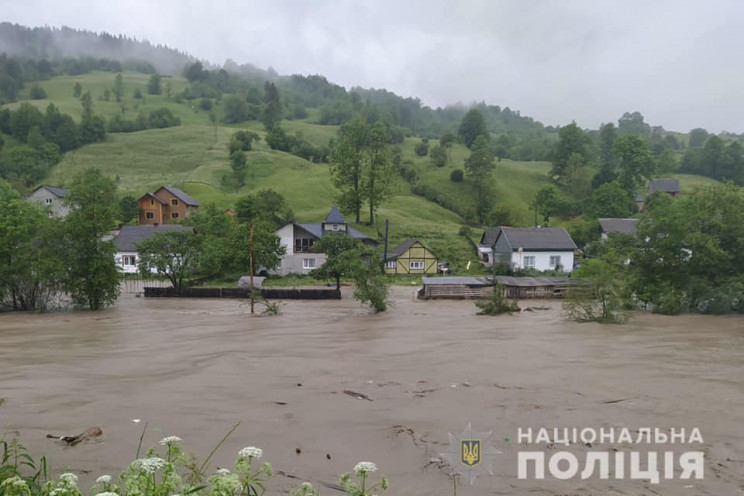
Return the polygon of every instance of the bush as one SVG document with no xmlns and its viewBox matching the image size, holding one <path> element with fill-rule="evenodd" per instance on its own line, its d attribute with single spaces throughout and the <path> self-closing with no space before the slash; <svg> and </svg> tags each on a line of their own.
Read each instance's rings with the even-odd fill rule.
<svg viewBox="0 0 744 496">
<path fill-rule="evenodd" d="M 512 313 L 520 310 L 516 301 L 508 298 L 504 295 L 503 287 L 499 285 L 495 285 L 492 297 L 487 300 L 477 300 L 475 303 L 476 307 L 481 310 L 476 315 L 499 315 L 505 313 L 511 314 Z"/>
<path fill-rule="evenodd" d="M 199 106 L 201 110 L 208 111 L 212 110 L 213 106 L 213 104 L 212 100 L 207 98 L 203 98 L 200 102 Z"/>
<path fill-rule="evenodd" d="M 562 307 L 568 319 L 579 322 L 624 323 L 629 317 L 629 310 L 632 305 L 631 294 L 625 279 L 616 267 L 600 259 L 589 259 L 574 273 L 577 277 L 585 279 L 575 282 L 566 293 L 566 300 Z"/>
<path fill-rule="evenodd" d="M 422 157 L 427 156 L 429 152 L 429 149 L 428 140 L 424 141 L 423 139 L 421 142 L 417 144 L 414 150 L 417 156 Z"/>
<path fill-rule="evenodd" d="M 31 99 L 38 100 L 47 98 L 47 95 L 44 89 L 37 85 L 35 85 L 31 87 L 30 91 L 30 95 Z"/>
<path fill-rule="evenodd" d="M 148 120 L 149 126 L 151 128 L 166 128 L 180 125 L 180 119 L 174 115 L 168 108 L 164 107 L 150 112 Z"/>
<path fill-rule="evenodd" d="M 464 174 L 462 169 L 456 169 L 451 172 L 450 177 L 451 181 L 454 182 L 462 182 L 464 178 Z"/>
<path fill-rule="evenodd" d="M 136 89 L 133 93 L 134 98 L 137 99 L 142 99 L 143 97 L 143 95 L 141 89 Z"/>
</svg>

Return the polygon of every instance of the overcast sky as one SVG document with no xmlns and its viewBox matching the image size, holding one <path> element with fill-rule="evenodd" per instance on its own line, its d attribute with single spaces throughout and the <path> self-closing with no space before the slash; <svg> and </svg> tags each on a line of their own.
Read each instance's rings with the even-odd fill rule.
<svg viewBox="0 0 744 496">
<path fill-rule="evenodd" d="M 263 68 L 272 67 L 281 74 L 321 74 L 337 84 L 390 89 L 400 95 L 418 97 L 429 106 L 460 102 L 484 101 L 518 110 L 547 124 L 565 124 L 573 120 L 584 127 L 597 127 L 601 122 L 615 121 L 625 111 L 639 110 L 649 123 L 684 132 L 694 127 L 744 132 L 744 1 L 646 1 L 430 0 L 426 1 L 276 0 L 118 0 L 96 1 L 68 0 L 0 0 L 0 19 L 27 25 L 65 26 L 126 34 L 177 48 L 213 62 L 222 63 L 228 58 Z"/>
</svg>

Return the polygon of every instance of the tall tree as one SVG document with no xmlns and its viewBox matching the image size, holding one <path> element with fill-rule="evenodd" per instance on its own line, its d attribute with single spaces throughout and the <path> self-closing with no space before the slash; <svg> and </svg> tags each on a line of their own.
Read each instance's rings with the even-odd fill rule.
<svg viewBox="0 0 744 496">
<path fill-rule="evenodd" d="M 651 133 L 651 126 L 644 122 L 644 116 L 638 111 L 631 113 L 625 112 L 618 121 L 618 133 L 622 135 L 635 134 L 644 138 L 648 138 Z"/>
<path fill-rule="evenodd" d="M 331 165 L 331 172 L 334 184 L 341 192 L 339 199 L 339 203 L 343 209 L 354 213 L 356 223 L 360 223 L 360 214 L 364 199 L 362 187 L 362 169 L 363 151 L 367 141 L 368 126 L 361 118 L 357 117 L 340 127 L 332 154 Z"/>
<path fill-rule="evenodd" d="M 157 73 L 153 73 L 149 78 L 148 87 L 148 93 L 152 95 L 158 95 L 162 94 L 162 90 L 161 81 L 162 77 Z"/>
<path fill-rule="evenodd" d="M 65 283 L 74 303 L 96 311 L 114 303 L 119 293 L 119 274 L 114 259 L 116 248 L 113 241 L 106 241 L 105 237 L 114 225 L 118 211 L 116 199 L 116 183 L 111 179 L 103 176 L 99 169 L 88 169 L 74 178 L 65 200 L 71 209 L 64 222 L 65 242 L 68 248 L 68 271 Z"/>
<path fill-rule="evenodd" d="M 485 223 L 486 216 L 491 208 L 491 195 L 490 182 L 492 172 L 495 166 L 494 157 L 487 140 L 484 136 L 478 136 L 474 141 L 471 148 L 471 153 L 465 161 L 465 169 L 469 178 L 472 182 L 475 194 L 476 206 L 476 213 L 481 224 Z"/>
<path fill-rule="evenodd" d="M 566 167 L 570 158 L 574 154 L 578 154 L 587 159 L 590 155 L 591 140 L 587 134 L 574 122 L 561 128 L 559 132 L 559 138 L 554 148 L 552 161 L 553 165 L 551 175 L 555 177 L 560 181 L 565 172 Z"/>
<path fill-rule="evenodd" d="M 692 148 L 699 148 L 703 146 L 706 142 L 709 136 L 709 134 L 707 130 L 703 128 L 695 128 L 690 131 L 689 136 L 689 146 Z"/>
<path fill-rule="evenodd" d="M 123 77 L 121 73 L 119 73 L 115 76 L 113 88 L 113 93 L 116 99 L 116 102 L 121 102 L 124 92 Z"/>
<path fill-rule="evenodd" d="M 617 129 L 613 123 L 602 124 L 599 130 L 599 169 L 593 180 L 593 185 L 595 188 L 601 185 L 615 180 L 617 176 L 617 164 L 612 152 L 614 144 L 617 138 Z"/>
<path fill-rule="evenodd" d="M 279 90 L 273 82 L 266 82 L 264 88 L 265 93 L 264 100 L 264 108 L 262 117 L 262 121 L 267 131 L 270 131 L 279 124 L 282 118 L 282 105 Z"/>
<path fill-rule="evenodd" d="M 137 249 L 139 254 L 139 270 L 145 277 L 153 272 L 167 278 L 175 289 L 187 286 L 199 267 L 200 248 L 199 239 L 192 230 L 173 230 L 161 233 L 137 243 Z"/>
<path fill-rule="evenodd" d="M 92 96 L 89 90 L 82 95 L 80 100 L 83 110 L 83 118 L 90 117 L 93 115 L 93 109 L 94 105 Z"/>
<path fill-rule="evenodd" d="M 369 210 L 369 219 L 370 225 L 374 225 L 374 215 L 376 210 L 389 194 L 394 172 L 388 145 L 390 139 L 386 127 L 382 122 L 378 122 L 369 129 L 364 149 L 364 156 L 362 184 L 363 198 L 368 202 Z"/>
<path fill-rule="evenodd" d="M 477 137 L 482 136 L 487 140 L 489 139 L 489 134 L 483 113 L 479 108 L 473 107 L 466 113 L 461 122 L 458 131 L 459 136 L 462 142 L 470 149 L 477 138 Z"/>
<path fill-rule="evenodd" d="M 618 180 L 621 186 L 631 194 L 635 194 L 636 191 L 643 182 L 652 178 L 655 170 L 655 164 L 645 140 L 638 136 L 632 134 L 619 137 L 613 146 L 613 155 L 618 159 L 619 173 Z"/>
</svg>

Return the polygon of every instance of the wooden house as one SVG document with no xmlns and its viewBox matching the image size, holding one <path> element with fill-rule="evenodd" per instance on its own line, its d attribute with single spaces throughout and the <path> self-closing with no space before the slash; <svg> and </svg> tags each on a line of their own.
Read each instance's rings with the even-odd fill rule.
<svg viewBox="0 0 744 496">
<path fill-rule="evenodd" d="M 404 275 L 435 274 L 438 272 L 437 259 L 431 251 L 417 239 L 407 239 L 389 252 L 385 261 L 385 273 L 393 275 Z"/>
<path fill-rule="evenodd" d="M 196 210 L 200 206 L 198 202 L 180 189 L 168 186 L 163 186 L 153 193 L 147 193 L 138 200 L 139 211 L 140 211 L 138 224 L 143 225 L 159 225 L 177 222 L 187 217 Z"/>
</svg>

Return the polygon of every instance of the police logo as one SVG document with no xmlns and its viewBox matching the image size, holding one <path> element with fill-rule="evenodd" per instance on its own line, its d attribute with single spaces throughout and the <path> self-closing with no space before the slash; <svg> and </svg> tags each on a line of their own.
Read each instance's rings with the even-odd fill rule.
<svg viewBox="0 0 744 496">
<path fill-rule="evenodd" d="M 491 467 L 492 458 L 501 453 L 490 445 L 490 440 L 491 432 L 481 433 L 476 433 L 472 431 L 470 422 L 460 436 L 456 436 L 450 433 L 449 436 L 450 445 L 446 451 L 440 455 L 447 460 L 452 468 L 453 472 L 465 476 L 472 485 L 476 476 L 479 471 L 484 471 L 490 474 L 493 474 Z"/>
</svg>

